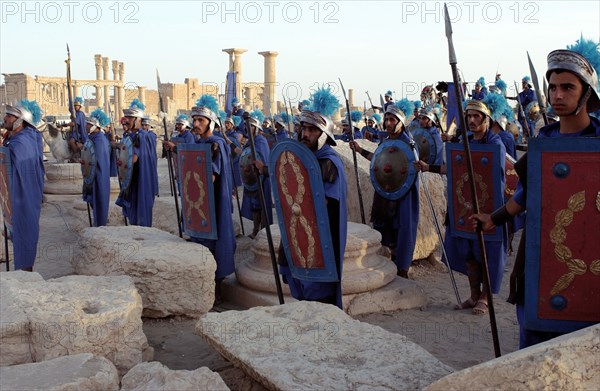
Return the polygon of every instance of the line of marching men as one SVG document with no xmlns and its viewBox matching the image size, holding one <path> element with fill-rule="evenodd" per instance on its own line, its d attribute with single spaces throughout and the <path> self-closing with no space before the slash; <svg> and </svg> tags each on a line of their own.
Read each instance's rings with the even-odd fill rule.
<svg viewBox="0 0 600 391">
<path fill-rule="evenodd" d="M 323 88 L 312 94 L 295 120 L 282 114 L 274 117 L 275 132 L 267 128 L 272 124 L 256 111 L 249 115 L 249 130 L 240 119 L 244 113 L 237 101 L 233 115 L 222 118 L 216 100 L 211 96 L 202 96 L 191 109 L 191 117 L 179 116 L 176 121 L 178 143 L 204 143 L 211 146 L 212 184 L 215 196 L 218 240 L 190 239 L 209 248 L 217 261 L 215 300 L 219 301 L 221 280 L 234 272 L 235 237 L 232 219 L 234 189 L 241 184 L 244 166 L 236 163 L 244 159 L 243 137 L 250 131 L 255 135 L 257 160 L 245 159 L 262 174 L 268 212 L 264 222 L 256 193 L 252 189 L 244 188 L 242 214 L 254 222 L 252 238 L 262 226 L 272 223 L 270 182 L 268 178 L 269 144 L 288 137 L 285 125 L 295 122 L 293 137 L 310 150 L 319 162 L 337 269 L 341 278 L 347 229 L 346 178 L 341 159 L 332 147 L 337 143 L 331 118 L 340 105 L 329 89 Z M 37 245 L 44 173 L 41 136 L 35 128 L 42 116 L 36 102 L 22 101 L 6 108 L 5 127 L 11 132 L 4 144 L 10 152 L 12 176 L 11 194 L 12 206 L 11 237 L 14 243 L 15 269 L 32 270 Z M 560 121 L 542 128 L 538 137 L 600 137 L 600 120 L 588 114 L 600 108 L 597 73 L 584 56 L 574 51 L 558 49 L 548 55 L 549 100 Z M 133 145 L 133 168 L 131 185 L 128 192 L 121 192 L 116 203 L 123 208 L 123 214 L 131 224 L 151 226 L 154 199 L 158 194 L 156 136 L 150 129 L 143 105 L 135 100 L 129 109 L 124 110 L 123 129 Z M 376 193 L 373 201 L 371 223 L 382 235 L 382 243 L 390 248 L 400 276 L 406 277 L 415 247 L 419 210 L 419 181 L 415 181 L 401 199 L 389 200 Z M 497 175 L 503 189 L 505 180 L 505 152 L 513 154 L 515 140 L 506 130 L 514 115 L 502 94 L 492 92 L 480 99 L 471 99 L 466 103 L 465 112 L 471 144 L 498 145 L 500 150 Z M 344 133 L 358 131 L 355 135 L 376 141 L 399 140 L 414 146 L 408 122 L 411 113 L 415 113 L 420 128 L 429 132 L 441 146 L 444 141 L 434 122 L 438 119 L 433 106 L 416 110 L 413 103 L 405 99 L 393 103 L 390 92 L 384 107 L 383 130 L 377 128 L 378 117 L 371 117 L 363 132 L 355 128 L 354 120 L 346 121 Z M 111 137 L 105 134 L 109 118 L 98 108 L 82 123 L 77 115 L 78 129 L 86 129 L 86 133 L 76 136 L 94 143 L 97 157 L 97 169 L 95 182 L 82 196 L 93 205 L 95 226 L 106 225 L 111 171 Z M 494 213 L 468 216 L 474 227 L 479 220 L 485 231 L 500 226 L 500 240 L 485 241 L 492 292 L 499 292 L 508 249 L 507 224 L 525 210 L 524 184 L 520 183 L 513 197 Z M 481 261 L 477 241 L 455 235 L 448 224 L 444 243 L 451 268 L 468 275 L 471 294 L 457 309 L 472 309 L 474 314 L 486 313 L 488 297 L 484 288 Z M 293 278 L 284 260 L 279 271 L 296 299 L 315 300 L 342 306 L 340 282 L 310 282 Z M 431 161 L 418 160 L 414 162 L 415 169 L 443 174 L 449 172 L 440 149 Z M 511 292 L 520 323 L 523 316 L 524 270 L 516 270 L 516 291 Z M 521 327 L 521 348 L 545 340 L 559 334 L 528 330 Z M 377 153 L 369 151 L 349 137 L 351 148 L 366 159 L 372 160 Z M 164 141 L 165 148 L 176 151 L 177 143 Z"/>
</svg>

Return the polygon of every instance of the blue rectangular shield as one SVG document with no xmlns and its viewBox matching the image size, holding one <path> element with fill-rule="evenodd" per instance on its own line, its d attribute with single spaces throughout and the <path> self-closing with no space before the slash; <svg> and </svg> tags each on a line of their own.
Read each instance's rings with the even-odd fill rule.
<svg viewBox="0 0 600 391">
<path fill-rule="evenodd" d="M 202 239 L 218 239 L 217 223 L 215 209 L 214 189 L 212 178 L 212 171 L 211 144 L 188 144 L 180 143 L 178 147 L 178 154 L 179 181 L 181 185 L 181 200 L 184 232 L 191 237 Z"/>
<path fill-rule="evenodd" d="M 530 139 L 528 155 L 526 248 L 525 279 L 527 290 L 525 297 L 525 329 L 558 332 L 570 332 L 600 322 L 600 138 L 562 138 L 558 139 L 538 138 Z"/>
</svg>

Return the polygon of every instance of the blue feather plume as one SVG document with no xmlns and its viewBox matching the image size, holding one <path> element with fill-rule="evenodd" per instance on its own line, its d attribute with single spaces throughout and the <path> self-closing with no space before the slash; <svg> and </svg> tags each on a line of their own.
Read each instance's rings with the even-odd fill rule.
<svg viewBox="0 0 600 391">
<path fill-rule="evenodd" d="M 240 116 L 238 116 L 234 115 L 233 117 L 232 115 L 232 119 L 235 127 L 236 127 L 241 123 L 242 119 Z"/>
<path fill-rule="evenodd" d="M 486 85 L 485 80 L 485 79 L 483 76 L 479 78 L 477 82 L 479 84 L 482 86 L 485 86 Z"/>
<path fill-rule="evenodd" d="M 585 57 L 596 71 L 596 73 L 600 73 L 600 44 L 593 41 L 584 39 L 582 35 L 579 40 L 578 39 L 574 45 L 568 45 L 566 49 L 574 51 Z"/>
<path fill-rule="evenodd" d="M 104 128 L 108 125 L 110 121 L 108 117 L 101 108 L 96 108 L 90 115 L 91 118 L 95 118 L 98 122 L 100 126 L 100 127 Z"/>
<path fill-rule="evenodd" d="M 413 101 L 413 102 L 415 109 L 419 109 L 422 105 L 422 103 L 419 99 L 418 101 Z"/>
<path fill-rule="evenodd" d="M 337 98 L 331 93 L 331 87 L 323 87 L 313 93 L 310 98 L 311 103 L 308 110 L 319 113 L 325 116 L 332 116 L 339 108 L 339 102 Z"/>
<path fill-rule="evenodd" d="M 282 112 L 280 115 L 281 118 L 283 122 L 287 124 L 288 123 L 290 122 L 290 115 L 286 112 Z"/>
<path fill-rule="evenodd" d="M 221 124 L 222 123 L 227 119 L 227 113 L 225 111 L 219 110 L 218 112 L 220 120 L 221 120 Z"/>
<path fill-rule="evenodd" d="M 522 80 L 523 81 L 527 82 L 528 83 L 532 82 L 531 81 L 531 77 L 527 75 L 523 77 Z"/>
<path fill-rule="evenodd" d="M 205 107 L 212 111 L 213 113 L 218 114 L 219 110 L 217 100 L 211 95 L 205 94 L 200 97 L 196 102 L 196 106 L 201 107 Z"/>
<path fill-rule="evenodd" d="M 176 122 L 181 121 L 186 121 L 190 122 L 190 121 L 189 117 L 185 114 L 181 114 L 176 118 Z"/>
<path fill-rule="evenodd" d="M 382 118 L 380 114 L 376 113 L 375 112 L 372 116 L 375 120 L 375 122 L 380 123 Z"/>
<path fill-rule="evenodd" d="M 134 99 L 130 104 L 130 109 L 133 108 L 137 108 L 141 110 L 145 110 L 145 106 L 142 102 L 137 99 Z"/>
<path fill-rule="evenodd" d="M 355 122 L 359 122 L 362 119 L 363 115 L 361 111 L 355 110 L 356 111 L 352 111 L 350 114 L 351 121 Z"/>
<path fill-rule="evenodd" d="M 261 124 L 264 120 L 265 116 L 264 115 L 260 110 L 256 109 L 250 113 L 250 116 L 253 118 L 258 119 Z"/>
<path fill-rule="evenodd" d="M 507 89 L 507 84 L 501 79 L 500 79 L 495 82 L 496 87 L 497 87 L 503 92 L 501 93 L 506 93 Z"/>
<path fill-rule="evenodd" d="M 409 100 L 405 98 L 402 99 L 395 103 L 395 106 L 401 110 L 404 114 L 406 116 L 408 116 L 412 114 L 414 110 L 415 106 L 412 101 Z"/>
<path fill-rule="evenodd" d="M 508 103 L 502 94 L 488 94 L 482 101 L 489 109 L 492 115 L 492 120 L 498 121 L 503 114 L 509 121 L 513 120 L 514 115 L 512 109 L 508 104 Z"/>
<path fill-rule="evenodd" d="M 239 102 L 238 98 L 236 98 L 234 97 L 231 102 L 233 104 L 231 105 L 236 105 L 238 102 L 239 104 Z"/>
<path fill-rule="evenodd" d="M 23 107 L 27 110 L 32 114 L 32 119 L 34 123 L 30 125 L 36 125 L 40 122 L 42 114 L 42 110 L 41 109 L 35 100 L 30 101 L 25 99 L 24 99 L 20 101 L 18 105 Z"/>
<path fill-rule="evenodd" d="M 388 96 L 392 97 L 393 95 L 391 90 L 388 90 L 385 95 Z"/>
</svg>

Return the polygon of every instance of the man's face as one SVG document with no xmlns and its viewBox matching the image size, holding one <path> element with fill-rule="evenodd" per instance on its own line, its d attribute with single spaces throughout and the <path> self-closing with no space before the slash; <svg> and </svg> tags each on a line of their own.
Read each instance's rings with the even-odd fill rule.
<svg viewBox="0 0 600 391">
<path fill-rule="evenodd" d="M 342 127 L 343 133 L 347 133 L 349 132 L 349 128 L 348 124 L 344 124 L 346 123 L 342 124 Z"/>
<path fill-rule="evenodd" d="M 75 110 L 78 111 L 82 108 L 81 107 L 79 104 L 75 104 L 74 107 Z"/>
<path fill-rule="evenodd" d="M 233 127 L 233 124 L 230 122 L 225 122 L 225 127 L 227 131 L 231 131 Z"/>
<path fill-rule="evenodd" d="M 307 123 L 303 123 L 301 130 L 302 133 L 301 142 L 311 150 L 316 152 L 318 145 L 318 140 L 322 133 L 322 131 L 317 127 Z"/>
<path fill-rule="evenodd" d="M 419 116 L 419 126 L 424 129 L 428 129 L 430 126 L 430 120 L 428 117 L 424 116 Z"/>
<path fill-rule="evenodd" d="M 385 97 L 385 101 L 388 102 L 391 100 L 391 97 L 387 95 Z"/>
<path fill-rule="evenodd" d="M 86 131 L 88 135 L 91 131 L 92 125 L 88 123 L 86 123 Z"/>
<path fill-rule="evenodd" d="M 524 89 L 528 89 L 529 87 L 528 82 L 526 81 L 522 81 L 522 88 Z"/>
<path fill-rule="evenodd" d="M 270 125 L 268 121 L 263 121 L 262 126 L 263 128 L 267 128 L 271 127 L 268 125 Z"/>
<path fill-rule="evenodd" d="M 127 123 L 128 130 L 134 130 L 138 128 L 136 125 L 137 123 L 137 118 L 135 117 L 125 117 L 125 119 Z"/>
<path fill-rule="evenodd" d="M 397 126 L 399 122 L 399 119 L 394 115 L 387 113 L 385 115 L 384 125 L 385 125 L 386 132 L 391 133 L 393 133 Z"/>
<path fill-rule="evenodd" d="M 480 84 L 476 84 L 475 87 L 475 91 L 478 92 L 481 90 L 481 86 Z"/>
<path fill-rule="evenodd" d="M 208 118 L 201 116 L 197 116 L 193 117 L 193 132 L 201 136 L 207 135 L 209 128 L 210 121 Z"/>
<path fill-rule="evenodd" d="M 179 123 L 176 123 L 175 128 L 176 131 L 181 133 L 183 128 L 183 124 Z"/>
<path fill-rule="evenodd" d="M 487 125 L 485 120 L 486 116 L 482 113 L 476 110 L 467 110 L 466 114 L 468 126 L 470 130 L 474 133 L 478 133 L 485 132 Z"/>
<path fill-rule="evenodd" d="M 148 130 L 150 129 L 150 124 L 145 123 L 143 124 L 142 125 L 142 129 L 147 131 Z"/>
<path fill-rule="evenodd" d="M 369 127 L 373 127 L 374 125 L 374 121 L 370 119 L 367 121 L 368 128 Z"/>
<path fill-rule="evenodd" d="M 564 71 L 560 73 L 553 72 L 550 76 L 548 88 L 548 92 L 550 103 L 552 106 L 553 110 L 559 117 L 568 115 L 574 112 L 577 108 L 578 102 L 584 91 L 584 86 L 579 77 L 568 71 Z"/>
<path fill-rule="evenodd" d="M 17 121 L 18 118 L 16 116 L 7 113 L 4 118 L 4 129 L 5 127 L 8 131 L 12 131 L 13 129 L 14 122 Z"/>
</svg>

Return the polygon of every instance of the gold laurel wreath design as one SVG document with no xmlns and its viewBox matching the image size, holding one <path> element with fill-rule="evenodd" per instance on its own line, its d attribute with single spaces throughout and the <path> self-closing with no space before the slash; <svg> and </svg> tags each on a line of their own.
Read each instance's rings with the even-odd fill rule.
<svg viewBox="0 0 600 391">
<path fill-rule="evenodd" d="M 202 219 L 207 220 L 205 215 L 200 207 L 203 205 L 206 194 L 202 180 L 199 174 L 194 172 L 188 171 L 185 176 L 183 184 L 183 191 L 186 203 L 191 207 L 187 209 L 186 217 L 186 221 L 191 221 L 191 210 L 197 210 L 199 214 Z M 198 200 L 192 201 L 189 196 L 188 187 L 189 182 L 193 175 L 194 183 L 197 187 L 199 192 Z"/>
<path fill-rule="evenodd" d="M 573 259 L 571 250 L 567 246 L 563 244 L 567 237 L 566 228 L 572 223 L 575 212 L 580 212 L 584 209 L 586 201 L 585 196 L 585 191 L 581 191 L 570 196 L 567 202 L 567 208 L 558 211 L 555 217 L 555 225 L 549 233 L 550 241 L 555 245 L 554 250 L 555 258 L 560 262 L 566 264 L 569 271 L 560 277 L 551 289 L 550 294 L 555 295 L 568 288 L 572 283 L 577 275 L 584 275 L 588 268 L 585 262 L 580 259 Z M 589 267 L 591 273 L 600 276 L 600 259 L 592 261 Z M 600 213 L 600 192 L 598 192 L 596 199 L 596 208 Z"/>
<path fill-rule="evenodd" d="M 315 240 L 313 236 L 312 230 L 305 216 L 301 214 L 301 205 L 303 201 L 306 190 L 304 183 L 305 178 L 301 175 L 300 168 L 294 155 L 287 151 L 281 154 L 281 164 L 278 177 L 282 192 L 288 205 L 292 212 L 289 224 L 290 235 L 289 240 L 295 255 L 299 258 L 304 268 L 309 268 L 313 266 L 315 258 Z M 298 224 L 308 238 L 308 253 L 305 258 L 297 240 Z M 294 199 L 292 196 L 287 185 L 288 180 L 292 183 L 297 183 L 298 189 Z M 294 173 L 293 177 L 287 178 L 285 174 L 285 168 L 288 164 Z"/>
<path fill-rule="evenodd" d="M 456 192 L 459 204 L 463 207 L 462 208 L 459 214 L 459 218 L 469 215 L 473 209 L 473 206 L 471 202 L 466 202 L 463 193 L 463 189 L 465 184 L 469 181 L 469 177 L 468 173 L 464 173 L 459 179 L 456 183 Z M 474 173 L 475 180 L 477 184 L 481 190 L 480 209 L 483 209 L 484 206 L 489 199 L 488 188 L 487 184 L 483 180 L 483 178 L 480 174 Z"/>
</svg>

